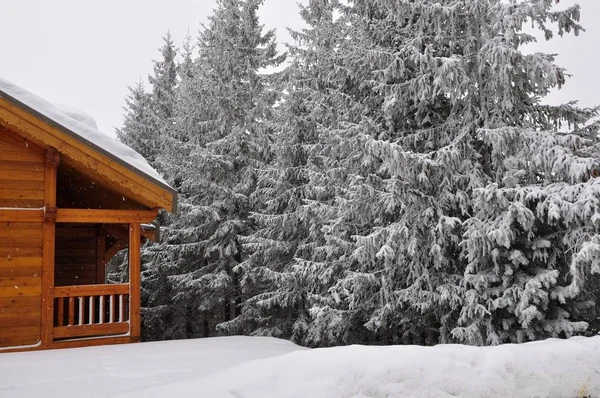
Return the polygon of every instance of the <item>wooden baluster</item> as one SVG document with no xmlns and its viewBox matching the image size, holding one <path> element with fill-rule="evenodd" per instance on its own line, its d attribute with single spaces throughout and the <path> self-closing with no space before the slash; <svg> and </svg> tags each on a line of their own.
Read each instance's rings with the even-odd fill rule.
<svg viewBox="0 0 600 398">
<path fill-rule="evenodd" d="M 78 313 L 79 317 L 78 322 L 79 325 L 83 325 L 84 323 L 85 312 L 84 297 L 80 296 L 81 297 L 78 297 L 79 310 Z"/>
<path fill-rule="evenodd" d="M 74 297 L 69 297 L 68 308 L 68 325 L 70 326 L 74 324 Z"/>
<path fill-rule="evenodd" d="M 124 301 L 122 293 L 120 296 L 119 294 L 119 301 L 118 305 L 119 313 L 119 322 L 124 322 L 124 312 L 123 303 Z"/>
<path fill-rule="evenodd" d="M 94 324 L 95 320 L 95 297 L 90 295 L 89 300 L 88 306 L 89 310 L 89 325 Z"/>
<path fill-rule="evenodd" d="M 114 295 L 110 295 L 109 298 L 110 307 L 109 314 L 109 323 L 113 323 L 114 321 Z"/>
<path fill-rule="evenodd" d="M 63 297 L 59 297 L 58 300 L 58 310 L 57 314 L 58 318 L 57 323 L 58 326 L 64 326 L 64 299 Z"/>
<path fill-rule="evenodd" d="M 104 322 L 104 296 L 102 295 L 100 296 L 99 297 L 99 324 L 103 324 Z"/>
</svg>

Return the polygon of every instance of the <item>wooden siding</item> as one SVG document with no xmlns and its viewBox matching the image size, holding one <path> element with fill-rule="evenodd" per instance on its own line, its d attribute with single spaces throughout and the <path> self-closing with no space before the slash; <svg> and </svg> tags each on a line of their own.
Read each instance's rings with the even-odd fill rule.
<svg viewBox="0 0 600 398">
<path fill-rule="evenodd" d="M 38 208 L 44 206 L 45 155 L 41 150 L 34 147 L 31 143 L 4 129 L 0 128 L 0 207 L 31 208 Z"/>
<path fill-rule="evenodd" d="M 40 340 L 41 311 L 42 240 L 43 223 L 21 223 L 1 222 L 0 227 L 0 347 L 8 347 L 37 344 Z"/>
<path fill-rule="evenodd" d="M 97 280 L 97 226 L 86 224 L 79 225 L 75 224 L 57 224 L 56 229 L 55 274 L 55 286 L 88 285 L 99 283 L 104 283 L 104 280 Z"/>
<path fill-rule="evenodd" d="M 0 223 L 0 348 L 35 345 L 41 341 L 41 301 L 43 224 L 41 219 L 37 222 L 14 222 L 18 220 L 3 219 Z M 10 131 L 0 128 L 0 207 L 19 208 L 39 208 L 44 207 L 45 151 Z M 17 216 L 20 212 L 16 209 L 13 214 Z"/>
</svg>

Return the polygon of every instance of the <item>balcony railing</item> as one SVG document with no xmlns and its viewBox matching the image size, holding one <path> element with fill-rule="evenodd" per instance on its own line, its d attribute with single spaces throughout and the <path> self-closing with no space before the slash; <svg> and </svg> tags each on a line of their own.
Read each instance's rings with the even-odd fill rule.
<svg viewBox="0 0 600 398">
<path fill-rule="evenodd" d="M 62 286 L 54 288 L 54 309 L 55 307 L 53 334 L 53 339 L 63 339 L 106 336 L 126 334 L 130 332 L 129 293 L 129 284 L 100 284 L 96 285 Z"/>
</svg>

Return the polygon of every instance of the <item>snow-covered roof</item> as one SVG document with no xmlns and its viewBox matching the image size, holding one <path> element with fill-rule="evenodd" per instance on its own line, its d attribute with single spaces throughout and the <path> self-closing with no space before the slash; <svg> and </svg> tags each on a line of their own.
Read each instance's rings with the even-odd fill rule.
<svg viewBox="0 0 600 398">
<path fill-rule="evenodd" d="M 173 191 L 156 170 L 152 168 L 142 156 L 131 148 L 112 137 L 98 130 L 95 126 L 95 121 L 88 115 L 73 108 L 60 106 L 60 108 L 38 96 L 0 77 L 0 97 L 5 99 L 30 113 L 40 117 L 65 133 L 118 162 L 146 178 L 168 189 Z"/>
</svg>

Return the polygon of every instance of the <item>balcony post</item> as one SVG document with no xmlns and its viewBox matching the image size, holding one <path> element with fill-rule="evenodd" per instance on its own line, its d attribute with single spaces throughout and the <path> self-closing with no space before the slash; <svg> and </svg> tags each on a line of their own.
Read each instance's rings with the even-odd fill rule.
<svg viewBox="0 0 600 398">
<path fill-rule="evenodd" d="M 54 313 L 54 299 L 53 292 L 54 284 L 55 240 L 56 210 L 57 170 L 60 159 L 60 154 L 55 148 L 49 148 L 47 152 L 45 167 L 44 202 L 44 219 L 42 247 L 42 272 L 41 289 L 42 293 L 41 302 L 41 325 L 40 330 L 42 347 L 48 347 L 53 341 Z"/>
<path fill-rule="evenodd" d="M 141 321 L 140 310 L 141 302 L 140 298 L 141 290 L 141 232 L 139 223 L 131 223 L 129 226 L 129 264 L 130 304 L 130 336 L 132 342 L 140 341 L 141 333 Z"/>
</svg>

